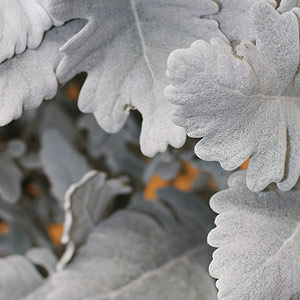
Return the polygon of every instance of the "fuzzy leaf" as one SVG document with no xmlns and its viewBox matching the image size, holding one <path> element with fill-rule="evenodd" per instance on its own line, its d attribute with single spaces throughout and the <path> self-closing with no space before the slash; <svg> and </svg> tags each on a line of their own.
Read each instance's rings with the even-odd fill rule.
<svg viewBox="0 0 300 300">
<path fill-rule="evenodd" d="M 137 108 L 143 116 L 143 123 L 140 141 L 142 151 L 145 155 L 152 156 L 158 152 L 164 152 L 169 144 L 175 147 L 181 147 L 185 140 L 185 134 L 183 129 L 173 124 L 169 118 L 169 112 L 173 110 L 173 106 L 165 100 L 163 92 L 167 82 L 165 74 L 167 58 L 171 51 L 189 44 L 197 38 L 208 39 L 215 36 L 224 37 L 218 28 L 217 22 L 200 18 L 200 16 L 217 13 L 218 9 L 216 3 L 210 0 L 187 0 L 183 5 L 181 0 L 137 0 L 121 0 L 88 1 L 77 0 L 73 1 L 49 0 L 49 10 L 57 20 L 65 21 L 76 18 L 83 18 L 89 20 L 85 27 L 62 47 L 64 57 L 57 69 L 57 75 L 62 84 L 81 72 L 87 72 L 88 76 L 80 95 L 78 104 L 81 111 L 94 114 L 100 126 L 109 133 L 116 133 L 122 128 L 126 121 L 130 110 Z"/>
<path fill-rule="evenodd" d="M 127 184 L 128 178 L 108 179 L 105 173 L 104 173 L 93 170 L 83 176 L 80 181 L 71 185 L 65 193 L 65 204 L 64 202 L 65 214 L 64 231 L 61 241 L 65 244 L 67 244 L 67 248 L 60 262 L 59 269 L 63 268 L 65 264 L 69 261 L 77 247 L 84 243 L 89 234 L 100 221 L 107 217 L 114 203 L 115 198 L 120 195 L 124 195 L 130 193 L 131 189 Z"/>
<path fill-rule="evenodd" d="M 272 182 L 276 182 L 281 190 L 290 190 L 296 183 L 300 173 L 300 163 L 298 156 L 300 149 L 300 129 L 298 120 L 300 116 L 300 95 L 298 70 L 299 58 L 299 23 L 296 14 L 300 9 L 280 15 L 270 4 L 258 3 L 252 7 L 252 16 L 257 34 L 256 45 L 249 41 L 244 41 L 237 49 L 237 57 L 229 45 L 219 39 L 212 39 L 210 44 L 201 40 L 194 42 L 190 48 L 174 51 L 169 58 L 168 73 L 172 81 L 172 85 L 168 86 L 165 91 L 167 97 L 172 103 L 180 105 L 173 117 L 174 122 L 178 125 L 185 127 L 189 136 L 195 138 L 205 137 L 195 146 L 195 154 L 202 159 L 209 161 L 218 160 L 225 170 L 232 170 L 238 167 L 251 156 L 247 174 L 247 185 L 253 191 L 261 191 Z"/>
<path fill-rule="evenodd" d="M 267 2 L 271 3 L 276 8 L 276 1 L 274 0 L 219 0 L 215 1 L 220 5 L 220 11 L 215 15 L 211 17 L 218 21 L 220 25 L 221 30 L 230 41 L 240 41 L 245 39 L 254 40 L 256 36 L 255 31 L 251 17 L 251 8 L 255 3 L 260 2 Z"/>
<path fill-rule="evenodd" d="M 183 300 L 207 300 L 216 299 L 216 293 L 213 280 L 209 277 L 206 271 L 207 265 L 210 255 L 210 250 L 206 245 L 206 229 L 211 227 L 212 218 L 209 210 L 198 198 L 176 191 L 168 189 L 161 192 L 163 200 L 147 203 L 140 199 L 133 204 L 127 209 L 117 211 L 114 215 L 98 225 L 91 234 L 86 245 L 81 248 L 70 264 L 65 270 L 57 273 L 52 277 L 39 293 L 34 293 L 33 297 L 27 297 L 26 300 L 40 299 L 51 300 L 80 299 L 115 300 L 136 299 Z M 202 223 L 206 217 L 206 226 Z"/>
<path fill-rule="evenodd" d="M 300 295 L 300 256 L 299 252 L 300 240 L 300 192 L 299 188 L 284 193 L 279 191 L 273 186 L 263 192 L 255 193 L 248 190 L 243 172 L 237 172 L 231 176 L 229 181 L 230 189 L 218 193 L 211 199 L 210 204 L 213 210 L 219 214 L 215 222 L 217 227 L 211 231 L 208 237 L 209 244 L 218 248 L 213 255 L 213 261 L 210 266 L 210 273 L 213 277 L 218 278 L 217 285 L 219 290 L 218 299 L 222 300 L 249 299 L 262 300 L 266 299 L 281 300 L 299 299 Z"/>
<path fill-rule="evenodd" d="M 26 147 L 24 143 L 20 140 L 15 140 L 9 142 L 7 146 L 0 154 L 0 197 L 5 201 L 10 204 L 15 203 L 18 201 L 21 195 L 21 182 L 23 178 L 23 174 L 17 165 L 15 164 L 14 159 L 21 157 L 26 151 Z"/>
<path fill-rule="evenodd" d="M 83 26 L 83 21 L 74 21 L 62 27 L 55 28 L 47 32 L 43 41 L 39 48 L 32 50 L 28 49 L 23 53 L 1 63 L 0 66 L 0 126 L 4 126 L 13 120 L 20 117 L 23 109 L 29 109 L 38 107 L 44 99 L 50 99 L 54 97 L 57 91 L 58 84 L 56 79 L 55 70 L 62 56 L 58 50 L 64 42 L 79 30 Z"/>
<path fill-rule="evenodd" d="M 44 170 L 49 177 L 52 187 L 52 191 L 54 196 L 63 203 L 64 195 L 70 185 L 80 180 L 82 176 L 92 169 L 91 168 L 85 158 L 79 153 L 74 148 L 59 132 L 54 129 L 49 129 L 44 132 L 42 138 L 42 148 L 40 152 L 40 159 Z"/>
<path fill-rule="evenodd" d="M 1 2 L 0 21 L 0 63 L 6 59 L 11 57 L 15 54 L 19 54 L 25 51 L 26 47 L 33 49 L 38 47 L 42 40 L 44 32 L 48 30 L 53 25 L 57 26 L 63 24 L 54 20 L 49 14 L 46 9 L 47 4 L 47 0 L 10 0 Z"/>
</svg>

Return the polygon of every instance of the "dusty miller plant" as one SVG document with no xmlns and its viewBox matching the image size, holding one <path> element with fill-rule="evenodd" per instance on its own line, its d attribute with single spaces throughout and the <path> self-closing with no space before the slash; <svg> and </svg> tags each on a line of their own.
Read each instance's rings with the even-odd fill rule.
<svg viewBox="0 0 300 300">
<path fill-rule="evenodd" d="M 0 300 L 77 300 L 214 300 L 300 300 L 300 193 L 298 180 L 300 173 L 300 74 L 300 4 L 297 0 L 18 0 L 2 0 L 0 8 L 0 160 L 0 225 L 9 229 L 0 235 Z M 197 170 L 195 180 L 185 177 L 191 187 L 188 192 L 180 190 L 180 175 L 183 171 L 183 161 Z M 153 201 L 146 201 L 146 187 L 157 175 L 170 186 L 157 190 Z M 53 243 L 49 233 L 49 225 L 63 223 L 61 243 Z M 67 87 L 70 81 L 81 88 L 77 104 L 68 99 Z M 248 170 L 233 172 L 249 159 Z"/>
</svg>

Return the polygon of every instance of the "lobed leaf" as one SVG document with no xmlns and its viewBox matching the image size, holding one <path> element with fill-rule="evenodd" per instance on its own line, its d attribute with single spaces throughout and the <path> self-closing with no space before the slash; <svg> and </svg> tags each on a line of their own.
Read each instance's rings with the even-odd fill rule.
<svg viewBox="0 0 300 300">
<path fill-rule="evenodd" d="M 58 64 L 63 55 L 59 53 L 59 48 L 63 45 L 65 41 L 78 31 L 84 24 L 80 21 L 73 21 L 61 27 L 52 29 L 47 32 L 41 45 L 37 49 L 33 50 L 28 49 L 23 53 L 1 63 L 0 66 L 0 103 L 1 107 L 0 114 L 0 126 L 4 126 L 13 120 L 21 116 L 23 108 L 27 110 L 38 107 L 44 99 L 50 99 L 54 97 L 57 91 L 58 84 L 55 72 Z"/>
<path fill-rule="evenodd" d="M 189 0 L 184 2 L 180 1 L 137 0 L 71 1 L 50 0 L 49 5 L 49 11 L 58 20 L 65 21 L 77 18 L 87 19 L 88 23 L 80 32 L 72 37 L 61 49 L 65 56 L 57 68 L 57 75 L 60 82 L 65 83 L 80 72 L 88 72 L 88 77 L 81 91 L 78 104 L 81 111 L 94 114 L 99 125 L 106 131 L 110 133 L 117 133 L 124 125 L 131 109 L 138 109 L 143 117 L 143 123 L 140 141 L 142 152 L 148 156 L 153 156 L 158 152 L 164 152 L 169 144 L 175 147 L 181 147 L 185 140 L 185 134 L 183 129 L 173 124 L 169 118 L 169 112 L 175 108 L 165 100 L 163 90 L 167 83 L 165 73 L 167 58 L 170 52 L 175 49 L 187 45 L 197 38 L 208 39 L 215 36 L 224 37 L 215 21 L 199 18 L 202 16 L 215 13 L 219 10 L 215 2 L 210 0 Z"/>
<path fill-rule="evenodd" d="M 195 138 L 204 138 L 195 146 L 195 154 L 203 160 L 212 161 L 219 161 L 225 170 L 232 170 L 238 167 L 251 156 L 247 174 L 247 185 L 251 191 L 261 191 L 272 182 L 276 182 L 280 190 L 290 190 L 296 183 L 300 173 L 300 163 L 297 155 L 300 150 L 299 121 L 300 111 L 299 98 L 300 94 L 299 83 L 299 23 L 298 18 L 299 8 L 281 15 L 270 4 L 258 3 L 252 7 L 252 17 L 256 32 L 256 45 L 249 41 L 243 41 L 236 49 L 237 53 L 225 42 L 217 38 L 208 43 L 202 40 L 195 41 L 189 49 L 176 50 L 169 56 L 168 73 L 172 83 L 166 88 L 165 93 L 169 101 L 179 106 L 177 110 L 173 115 L 173 121 L 186 129 L 189 136 Z"/>
<path fill-rule="evenodd" d="M 1 2 L 0 21 L 0 63 L 9 58 L 13 57 L 14 54 L 19 54 L 25 51 L 27 47 L 31 49 L 37 48 L 41 43 L 44 33 L 53 25 L 57 26 L 63 23 L 58 22 L 50 16 L 46 8 L 47 4 L 47 0 L 10 0 Z"/>
<path fill-rule="evenodd" d="M 216 219 L 216 228 L 211 231 L 208 237 L 208 241 L 211 246 L 218 248 L 213 255 L 213 260 L 209 269 L 212 276 L 218 279 L 217 286 L 219 290 L 218 299 L 222 300 L 249 299 L 262 300 L 267 299 L 282 300 L 299 299 L 300 295 L 299 279 L 300 259 L 299 247 L 300 243 L 300 195 L 299 186 L 295 189 L 288 192 L 280 192 L 273 185 L 264 192 L 254 193 L 248 190 L 244 172 L 236 172 L 229 180 L 230 188 L 213 196 L 210 202 L 212 209 L 219 214 Z"/>
</svg>

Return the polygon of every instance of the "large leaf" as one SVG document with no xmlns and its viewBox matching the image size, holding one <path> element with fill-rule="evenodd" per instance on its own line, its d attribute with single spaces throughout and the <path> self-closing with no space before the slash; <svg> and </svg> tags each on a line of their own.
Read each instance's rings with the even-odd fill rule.
<svg viewBox="0 0 300 300">
<path fill-rule="evenodd" d="M 280 192 L 273 186 L 261 193 L 253 193 L 247 189 L 244 174 L 238 172 L 229 179 L 230 189 L 220 192 L 213 197 L 210 202 L 211 208 L 219 214 L 215 221 L 217 226 L 208 236 L 208 242 L 214 247 L 218 248 L 213 255 L 213 261 L 210 266 L 210 273 L 213 277 L 218 278 L 217 285 L 219 292 L 219 300 L 238 300 L 242 299 L 257 300 L 271 299 L 276 300 L 282 300 L 299 299 L 300 295 L 300 255 L 299 251 L 300 241 L 300 192 L 299 187 L 289 192 Z"/>
<path fill-rule="evenodd" d="M 64 83 L 80 72 L 88 72 L 88 77 L 81 91 L 78 104 L 81 111 L 94 114 L 100 126 L 109 133 L 116 133 L 123 127 L 131 109 L 137 108 L 143 116 L 143 122 L 140 142 L 142 151 L 145 155 L 152 156 L 157 152 L 164 152 L 169 144 L 175 147 L 181 147 L 185 140 L 185 134 L 183 129 L 173 124 L 169 119 L 169 112 L 173 110 L 173 106 L 165 100 L 163 90 L 167 82 L 165 74 L 167 58 L 172 50 L 188 45 L 197 38 L 208 39 L 212 37 L 224 37 L 218 28 L 217 22 L 200 18 L 202 16 L 215 13 L 219 10 L 217 4 L 210 0 L 189 0 L 184 2 L 177 0 L 138 0 L 122 0 L 86 1 L 78 0 L 72 1 L 50 0 L 49 5 L 49 10 L 57 20 L 65 21 L 76 18 L 83 18 L 89 20 L 85 27 L 62 47 L 64 57 L 57 69 L 57 75 L 60 81 Z"/>
<path fill-rule="evenodd" d="M 27 47 L 33 49 L 39 46 L 42 40 L 44 32 L 48 30 L 53 25 L 61 25 L 61 23 L 54 20 L 49 14 L 46 9 L 47 0 L 10 0 L 1 2 L 0 19 L 0 63 L 4 60 L 12 57 L 15 53 L 18 54 L 22 53 Z"/>
<path fill-rule="evenodd" d="M 86 245 L 81 248 L 70 264 L 65 270 L 54 274 L 41 290 L 26 298 L 26 300 L 41 299 L 49 300 L 82 299 L 115 299 L 174 300 L 202 300 L 216 299 L 216 293 L 213 280 L 207 274 L 207 264 L 210 259 L 210 250 L 206 244 L 206 233 L 212 225 L 212 215 L 205 204 L 195 197 L 178 191 L 168 189 L 160 192 L 161 201 L 147 203 L 140 199 L 133 204 L 127 209 L 118 211 L 108 219 L 97 226 L 91 234 Z"/>
<path fill-rule="evenodd" d="M 58 267 L 60 269 L 70 260 L 78 246 L 82 245 L 86 240 L 89 234 L 100 221 L 109 216 L 113 208 L 115 198 L 121 195 L 125 195 L 131 192 L 131 188 L 127 185 L 128 178 L 126 177 L 111 179 L 107 179 L 106 174 L 93 170 L 83 176 L 81 180 L 71 185 L 65 193 L 65 203 L 64 201 L 65 215 L 64 229 L 61 241 L 68 246 L 67 247 Z"/>
<path fill-rule="evenodd" d="M 56 68 L 62 56 L 58 49 L 63 45 L 65 41 L 78 31 L 82 26 L 84 22 L 80 21 L 73 21 L 64 26 L 55 28 L 47 32 L 41 45 L 37 49 L 33 50 L 27 49 L 24 53 L 15 56 L 11 59 L 7 60 L 0 64 L 0 103 L 1 107 L 0 114 L 0 125 L 2 126 L 7 124 L 11 121 L 21 116 L 23 108 L 28 109 L 35 108 L 40 105 L 43 99 L 50 99 L 56 95 L 58 85 L 55 73 Z"/>
<path fill-rule="evenodd" d="M 299 123 L 300 111 L 299 98 L 300 94 L 298 70 L 299 64 L 299 24 L 297 14 L 299 9 L 280 15 L 271 5 L 264 3 L 258 3 L 252 7 L 252 16 L 256 31 L 256 45 L 249 41 L 244 41 L 237 49 L 236 55 L 229 45 L 219 39 L 212 39 L 210 44 L 202 40 L 194 42 L 190 48 L 174 51 L 169 58 L 168 73 L 172 81 L 172 85 L 168 86 L 165 92 L 169 100 L 179 106 L 173 117 L 174 122 L 178 125 L 185 127 L 189 136 L 195 138 L 205 137 L 195 146 L 195 152 L 200 158 L 210 161 L 218 160 L 224 169 L 233 170 L 239 166 L 251 156 L 247 174 L 247 186 L 254 191 L 260 191 L 272 182 L 276 182 L 281 190 L 290 190 L 296 183 L 300 173 L 300 163 L 298 156 L 300 149 L 300 130 Z"/>
<path fill-rule="evenodd" d="M 91 170 L 91 169 L 85 157 L 78 152 L 56 129 L 49 129 L 44 131 L 42 138 L 42 147 L 40 153 L 40 158 L 44 171 L 49 177 L 51 184 L 51 188 L 54 196 L 63 203 L 65 193 L 70 185 L 80 180 L 84 174 Z"/>
</svg>

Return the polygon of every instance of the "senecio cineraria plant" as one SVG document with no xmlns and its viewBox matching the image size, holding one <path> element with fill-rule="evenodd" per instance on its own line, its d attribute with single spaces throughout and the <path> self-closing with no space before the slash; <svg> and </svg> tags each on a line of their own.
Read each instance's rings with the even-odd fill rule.
<svg viewBox="0 0 300 300">
<path fill-rule="evenodd" d="M 300 1 L 294 0 L 2 0 L 0 9 L 0 182 L 0 300 L 214 300 L 300 300 L 300 187 L 298 181 L 300 173 Z M 197 176 L 189 191 L 182 191 L 176 183 L 186 164 L 195 168 Z M 146 201 L 146 188 L 156 175 L 170 185 L 157 190 L 153 201 Z M 67 90 L 69 82 L 81 88 L 77 103 L 70 101 Z M 60 243 L 54 241 L 50 228 L 62 222 L 64 227 Z M 234 171 L 250 158 L 247 170 Z M 55 99 L 40 106 L 43 99 Z"/>
</svg>

